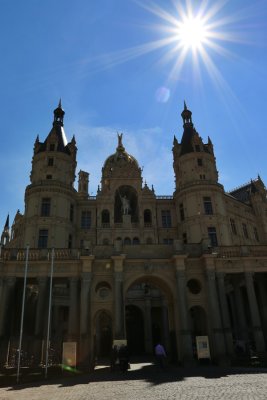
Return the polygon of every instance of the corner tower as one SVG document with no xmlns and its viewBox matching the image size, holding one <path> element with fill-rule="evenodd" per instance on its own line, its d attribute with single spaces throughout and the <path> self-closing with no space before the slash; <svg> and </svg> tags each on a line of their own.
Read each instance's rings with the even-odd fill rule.
<svg viewBox="0 0 267 400">
<path fill-rule="evenodd" d="M 174 136 L 173 149 L 173 164 L 175 176 L 175 191 L 174 196 L 176 207 L 177 218 L 180 223 L 179 233 L 180 239 L 187 243 L 209 243 L 214 247 L 220 245 L 228 245 L 230 240 L 226 208 L 224 198 L 224 189 L 222 185 L 218 183 L 218 172 L 216 166 L 216 160 L 211 140 L 208 137 L 208 142 L 204 143 L 202 139 L 196 130 L 192 121 L 192 113 L 184 102 L 184 108 L 181 114 L 183 121 L 183 127 L 184 129 L 180 144 Z"/>
<path fill-rule="evenodd" d="M 58 106 L 54 111 L 54 115 L 52 127 L 44 142 L 41 142 L 37 136 L 34 146 L 34 152 L 32 160 L 32 168 L 30 178 L 32 183 L 27 186 L 25 194 L 25 243 L 29 243 L 30 247 L 47 248 L 45 247 L 70 248 L 73 246 L 74 234 L 73 236 L 76 202 L 76 191 L 73 186 L 75 178 L 76 160 L 76 154 L 77 150 L 74 135 L 70 142 L 68 142 L 64 131 L 64 117 L 65 113 L 59 100 Z"/>
</svg>

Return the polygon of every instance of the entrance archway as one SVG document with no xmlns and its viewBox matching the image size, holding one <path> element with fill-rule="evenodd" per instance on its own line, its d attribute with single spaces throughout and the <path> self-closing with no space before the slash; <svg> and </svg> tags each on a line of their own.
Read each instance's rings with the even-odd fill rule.
<svg viewBox="0 0 267 400">
<path fill-rule="evenodd" d="M 126 309 L 126 334 L 128 345 L 132 355 L 149 354 L 153 354 L 155 345 L 160 342 L 164 345 L 168 352 L 170 349 L 170 322 L 169 317 L 170 295 L 164 287 L 164 283 L 160 284 L 161 282 L 155 279 L 146 277 L 135 282 L 128 288 L 125 301 Z"/>
<path fill-rule="evenodd" d="M 134 305 L 126 305 L 126 311 L 125 316 L 126 328 L 127 344 L 131 355 L 132 353 L 137 355 L 144 354 L 145 344 L 144 337 L 144 320 L 142 310 L 138 307 Z"/>
</svg>

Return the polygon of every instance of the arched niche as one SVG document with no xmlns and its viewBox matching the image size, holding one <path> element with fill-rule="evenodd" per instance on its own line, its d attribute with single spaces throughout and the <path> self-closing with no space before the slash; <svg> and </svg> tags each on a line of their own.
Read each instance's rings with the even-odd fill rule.
<svg viewBox="0 0 267 400">
<path fill-rule="evenodd" d="M 121 223 L 123 220 L 123 214 L 125 213 L 123 207 L 123 198 L 125 198 L 129 204 L 129 205 L 128 209 L 126 213 L 131 216 L 131 221 L 134 222 L 138 222 L 138 198 L 136 190 L 133 187 L 126 185 L 122 186 L 121 186 L 116 190 L 115 194 L 114 209 L 114 222 L 117 223 Z"/>
</svg>

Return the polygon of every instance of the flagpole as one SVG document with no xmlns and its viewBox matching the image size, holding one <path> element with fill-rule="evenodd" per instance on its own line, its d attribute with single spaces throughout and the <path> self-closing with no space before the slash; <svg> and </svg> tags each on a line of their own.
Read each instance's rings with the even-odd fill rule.
<svg viewBox="0 0 267 400">
<path fill-rule="evenodd" d="M 29 249 L 29 245 L 27 245 L 26 248 L 26 258 L 24 274 L 24 284 L 23 288 L 22 305 L 21 316 L 20 329 L 19 348 L 18 360 L 17 371 L 17 384 L 19 381 L 20 368 L 21 354 L 22 341 L 23 331 L 24 315 L 25 303 L 26 287 L 27 277 L 28 267 Z"/>
<path fill-rule="evenodd" d="M 53 278 L 54 260 L 54 248 L 52 248 L 51 264 L 50 281 L 49 300 L 48 316 L 47 333 L 46 352 L 45 372 L 45 378 L 47 378 L 48 360 L 49 350 L 50 332 L 51 313 L 52 297 L 52 288 Z"/>
</svg>

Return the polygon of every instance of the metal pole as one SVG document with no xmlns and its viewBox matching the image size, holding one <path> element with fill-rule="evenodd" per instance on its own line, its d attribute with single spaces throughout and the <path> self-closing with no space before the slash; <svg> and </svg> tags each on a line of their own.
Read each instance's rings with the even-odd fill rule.
<svg viewBox="0 0 267 400">
<path fill-rule="evenodd" d="M 23 329 L 24 315 L 25 303 L 26 287 L 27 275 L 28 267 L 29 249 L 29 245 L 27 245 L 26 250 L 26 258 L 24 276 L 24 284 L 23 288 L 22 305 L 21 318 L 20 329 L 19 348 L 18 360 L 17 371 L 17 384 L 19 381 L 20 366 L 21 356 L 22 339 L 23 333 Z"/>
<path fill-rule="evenodd" d="M 52 288 L 53 278 L 54 260 L 54 248 L 52 248 L 51 266 L 50 279 L 50 284 L 49 299 L 48 318 L 47 333 L 46 350 L 46 354 L 45 373 L 45 378 L 47 378 L 48 359 L 49 351 L 50 332 L 51 311 L 52 295 Z"/>
</svg>

